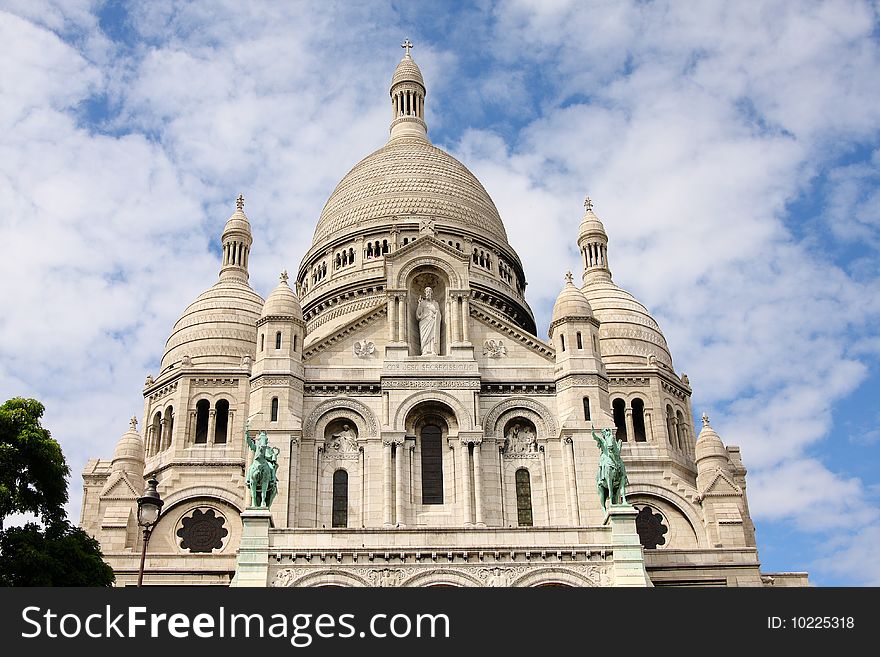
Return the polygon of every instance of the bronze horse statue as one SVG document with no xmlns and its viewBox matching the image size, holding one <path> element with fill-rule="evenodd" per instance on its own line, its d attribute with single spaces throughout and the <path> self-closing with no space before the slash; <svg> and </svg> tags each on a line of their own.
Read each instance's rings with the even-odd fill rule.
<svg viewBox="0 0 880 657">
<path fill-rule="evenodd" d="M 252 501 L 252 507 L 261 508 L 269 508 L 277 493 L 277 458 L 280 451 L 277 447 L 268 446 L 268 434 L 261 430 L 255 442 L 250 436 L 248 422 L 245 432 L 246 443 L 254 453 L 254 459 L 247 471 L 246 484 L 250 490 Z"/>
<path fill-rule="evenodd" d="M 624 464 L 621 457 L 621 448 L 622 442 L 616 439 L 611 430 L 606 428 L 601 430 L 601 434 L 597 434 L 594 428 L 591 432 L 601 451 L 596 478 L 597 489 L 603 509 L 606 509 L 609 501 L 613 505 L 627 503 L 625 494 L 628 481 Z"/>
</svg>

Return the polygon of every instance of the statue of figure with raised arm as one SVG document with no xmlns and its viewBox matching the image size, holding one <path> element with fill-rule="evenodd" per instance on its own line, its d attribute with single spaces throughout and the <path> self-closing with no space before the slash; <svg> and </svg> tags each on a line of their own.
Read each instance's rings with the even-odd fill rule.
<svg viewBox="0 0 880 657">
<path fill-rule="evenodd" d="M 268 445 L 268 434 L 261 430 L 255 442 L 251 437 L 249 431 L 249 420 L 246 424 L 245 435 L 246 443 L 254 453 L 254 459 L 247 472 L 246 483 L 250 491 L 253 507 L 262 508 L 269 508 L 277 492 L 277 475 L 279 448 Z"/>
<path fill-rule="evenodd" d="M 613 504 L 626 504 L 626 485 L 628 481 L 624 462 L 621 457 L 621 450 L 622 442 L 617 440 L 610 429 L 604 428 L 598 435 L 594 429 L 590 432 L 600 449 L 599 465 L 596 476 L 597 489 L 603 509 L 607 508 L 607 503 Z"/>
<path fill-rule="evenodd" d="M 425 287 L 424 296 L 419 299 L 416 315 L 419 325 L 421 355 L 439 355 L 439 349 L 441 314 L 438 302 L 433 299 L 433 292 L 431 287 Z"/>
</svg>

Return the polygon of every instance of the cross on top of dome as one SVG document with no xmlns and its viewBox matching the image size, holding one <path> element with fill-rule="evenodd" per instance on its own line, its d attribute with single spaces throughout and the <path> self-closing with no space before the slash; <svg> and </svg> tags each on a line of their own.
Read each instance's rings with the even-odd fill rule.
<svg viewBox="0 0 880 657">
<path fill-rule="evenodd" d="M 405 49 L 405 56 L 408 57 L 410 56 L 410 49 L 414 46 L 411 42 L 407 37 L 401 46 L 401 47 Z"/>
<path fill-rule="evenodd" d="M 586 196 L 584 203 L 584 206 L 586 210 L 592 210 L 593 206 L 593 202 L 589 196 Z"/>
<path fill-rule="evenodd" d="M 573 275 L 571 271 L 567 271 L 565 275 L 565 279 L 567 284 L 572 284 L 573 286 Z"/>
<path fill-rule="evenodd" d="M 703 412 L 702 415 L 702 423 L 704 427 L 709 427 L 710 425 L 710 421 L 709 417 L 707 413 Z"/>
<path fill-rule="evenodd" d="M 280 282 L 284 283 L 288 283 L 289 277 L 288 273 L 285 268 L 285 270 L 282 270 L 281 274 L 280 275 Z"/>
<path fill-rule="evenodd" d="M 236 200 L 236 204 L 237 210 L 243 211 L 244 205 L 244 199 L 243 195 L 240 194 L 238 198 Z"/>
<path fill-rule="evenodd" d="M 137 427 L 137 420 L 136 416 L 132 416 L 130 420 L 130 430 L 132 431 L 136 431 Z"/>
</svg>

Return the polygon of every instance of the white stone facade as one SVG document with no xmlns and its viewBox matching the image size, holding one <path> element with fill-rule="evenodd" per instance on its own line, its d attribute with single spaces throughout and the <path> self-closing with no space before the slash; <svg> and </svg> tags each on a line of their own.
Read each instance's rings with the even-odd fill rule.
<svg viewBox="0 0 880 657">
<path fill-rule="evenodd" d="M 242 198 L 224 229 L 220 280 L 189 307 L 172 330 L 159 373 L 144 385 L 144 429 L 125 433 L 111 461 L 94 459 L 85 467 L 82 526 L 98 538 L 121 586 L 136 580 L 142 539 L 136 520 L 136 501 L 148 477 L 155 476 L 165 505 L 148 547 L 146 583 L 276 586 L 501 586 L 806 585 L 804 573 L 762 576 L 745 492 L 745 470 L 737 447 L 725 447 L 707 421 L 696 437 L 687 378 L 676 373 L 662 332 L 643 305 L 613 283 L 608 262 L 607 236 L 588 199 L 577 242 L 583 255 L 583 287 L 569 279 L 556 302 L 547 341 L 539 338 L 525 295 L 525 274 L 489 195 L 468 169 L 427 140 L 424 81 L 408 50 L 393 77 L 390 93 L 393 113 L 389 143 L 357 164 L 332 193 L 292 286 L 285 275 L 265 302 L 248 284 L 248 259 L 252 237 Z M 243 435 L 248 422 L 252 431 L 265 430 L 278 453 L 279 492 L 269 512 L 249 510 L 244 473 L 251 457 Z M 595 483 L 599 452 L 590 431 L 611 427 L 624 441 L 628 506 L 601 509 Z M 422 355 L 415 309 L 428 286 L 441 311 L 436 354 Z"/>
</svg>

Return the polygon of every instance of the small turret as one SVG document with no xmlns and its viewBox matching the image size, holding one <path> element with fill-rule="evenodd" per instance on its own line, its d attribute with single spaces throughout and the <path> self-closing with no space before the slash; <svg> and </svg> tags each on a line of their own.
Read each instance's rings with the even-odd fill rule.
<svg viewBox="0 0 880 657">
<path fill-rule="evenodd" d="M 411 56 L 409 51 L 414 46 L 407 38 L 402 45 L 405 50 L 405 55 L 399 63 L 393 75 L 390 90 L 391 101 L 393 109 L 390 140 L 399 137 L 419 137 L 427 140 L 427 125 L 425 121 L 425 103 L 426 89 L 421 71 Z"/>
<path fill-rule="evenodd" d="M 608 263 L 608 254 L 607 250 L 608 238 L 603 225 L 593 210 L 593 203 L 588 195 L 584 201 L 585 212 L 579 227 L 578 244 L 582 256 L 584 268 L 583 277 L 584 285 L 603 280 L 611 281 L 611 273 Z"/>
<path fill-rule="evenodd" d="M 130 429 L 122 435 L 116 446 L 111 464 L 111 470 L 135 476 L 128 478 L 132 481 L 142 480 L 145 461 L 145 451 L 144 442 L 137 430 L 137 417 L 132 417 L 130 421 Z"/>
<path fill-rule="evenodd" d="M 249 277 L 248 270 L 249 253 L 253 242 L 253 238 L 249 221 L 243 210 L 244 206 L 244 197 L 240 194 L 236 202 L 236 211 L 229 217 L 222 234 L 222 249 L 223 253 L 220 274 L 220 280 L 237 279 L 247 283 Z"/>
</svg>

